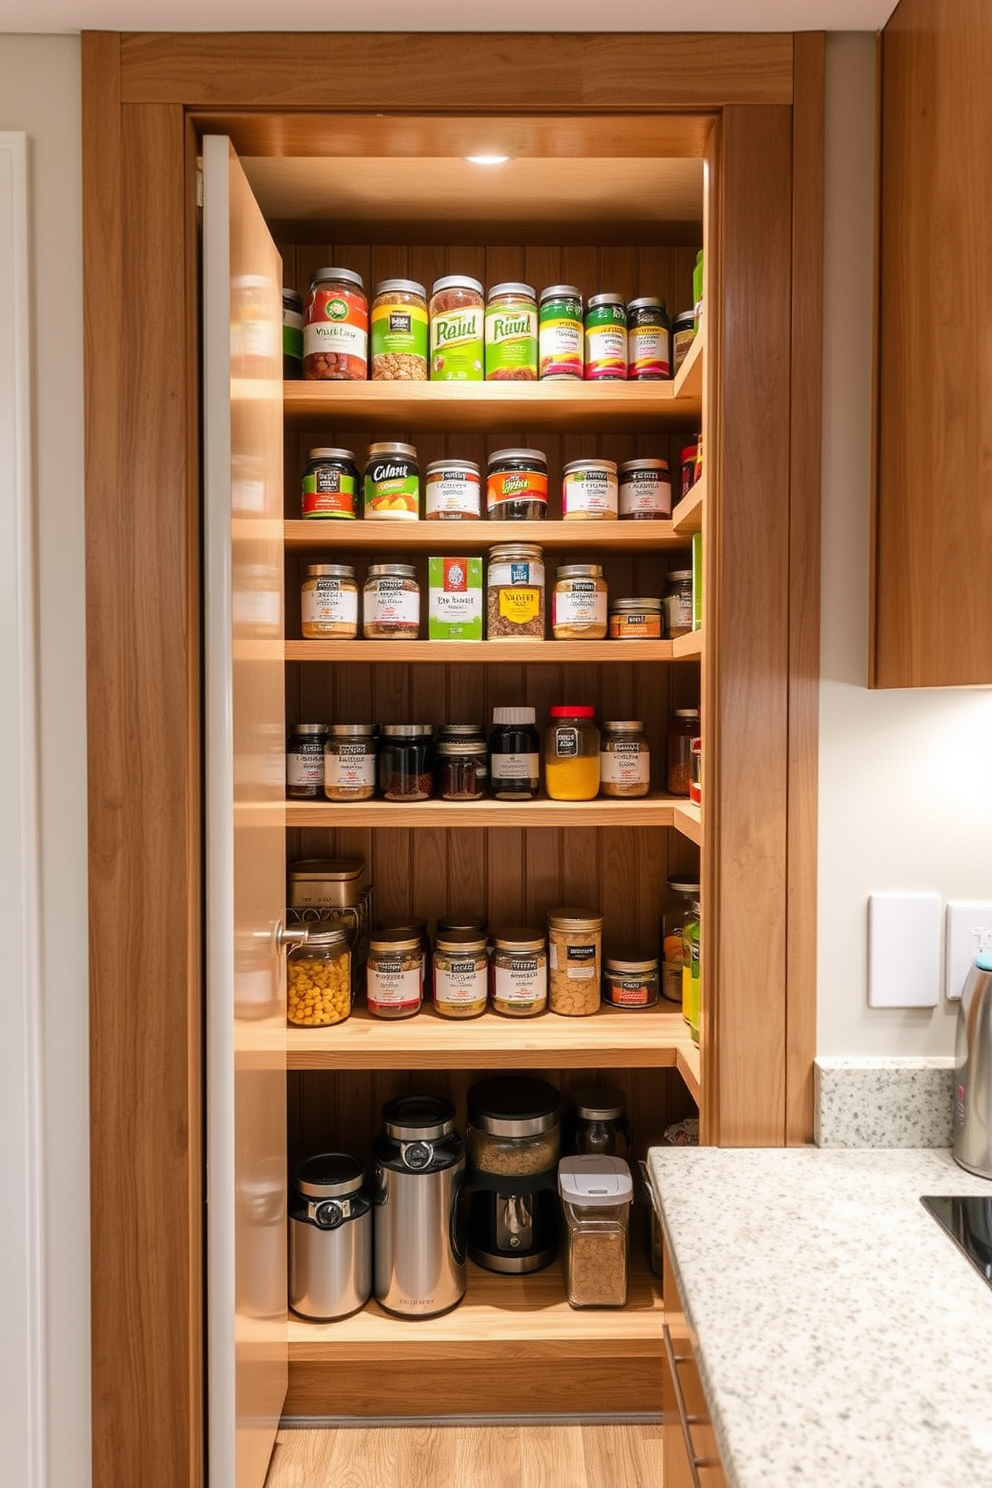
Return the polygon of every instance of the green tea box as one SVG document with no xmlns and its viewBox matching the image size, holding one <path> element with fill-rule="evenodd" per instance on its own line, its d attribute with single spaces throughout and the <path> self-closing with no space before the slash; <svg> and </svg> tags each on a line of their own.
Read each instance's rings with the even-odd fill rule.
<svg viewBox="0 0 992 1488">
<path fill-rule="evenodd" d="M 477 557 L 429 557 L 429 639 L 434 640 L 481 640 L 483 636 L 482 558 Z"/>
</svg>

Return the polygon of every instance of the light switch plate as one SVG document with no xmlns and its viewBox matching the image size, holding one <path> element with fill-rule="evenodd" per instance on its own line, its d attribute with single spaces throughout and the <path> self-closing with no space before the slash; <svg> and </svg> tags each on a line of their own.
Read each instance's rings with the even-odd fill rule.
<svg viewBox="0 0 992 1488">
<path fill-rule="evenodd" d="M 959 1000 L 966 977 L 979 951 L 992 947 L 992 901 L 950 901 L 947 906 L 946 924 L 945 983 L 945 995 L 950 1000 Z"/>
<path fill-rule="evenodd" d="M 868 999 L 870 1007 L 933 1007 L 937 1005 L 940 985 L 940 896 L 935 893 L 877 893 L 869 895 L 869 934 Z"/>
</svg>

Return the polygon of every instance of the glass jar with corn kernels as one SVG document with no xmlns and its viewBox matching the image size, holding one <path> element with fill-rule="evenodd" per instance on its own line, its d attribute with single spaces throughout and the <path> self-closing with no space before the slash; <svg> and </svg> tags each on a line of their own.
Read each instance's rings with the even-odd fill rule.
<svg viewBox="0 0 992 1488">
<path fill-rule="evenodd" d="M 306 942 L 292 947 L 287 955 L 287 1020 L 290 1025 L 302 1027 L 320 1027 L 333 1025 L 347 1018 L 351 1011 L 351 956 L 348 930 L 341 924 L 318 922 L 309 927 Z"/>
</svg>

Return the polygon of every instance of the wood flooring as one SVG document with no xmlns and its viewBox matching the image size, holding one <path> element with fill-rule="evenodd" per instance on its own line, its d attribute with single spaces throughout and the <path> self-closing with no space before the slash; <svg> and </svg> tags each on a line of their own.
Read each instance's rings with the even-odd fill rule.
<svg viewBox="0 0 992 1488">
<path fill-rule="evenodd" d="M 662 1488 L 662 1429 L 660 1424 L 630 1425 L 544 1425 L 438 1426 L 433 1425 L 280 1430 L 265 1488 L 408 1488 L 559 1488 Z"/>
</svg>

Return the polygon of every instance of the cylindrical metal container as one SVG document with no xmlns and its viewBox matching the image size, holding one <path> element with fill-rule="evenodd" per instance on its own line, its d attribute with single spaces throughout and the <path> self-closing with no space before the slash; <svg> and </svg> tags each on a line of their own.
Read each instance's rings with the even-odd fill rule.
<svg viewBox="0 0 992 1488">
<path fill-rule="evenodd" d="M 296 1167 L 291 1185 L 289 1220 L 289 1303 L 294 1312 L 317 1321 L 344 1318 L 362 1307 L 372 1291 L 372 1212 L 363 1163 L 355 1157 L 339 1153 L 326 1153 L 309 1157 Z"/>
</svg>

